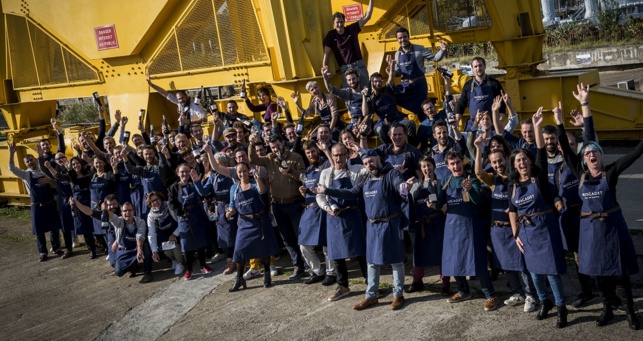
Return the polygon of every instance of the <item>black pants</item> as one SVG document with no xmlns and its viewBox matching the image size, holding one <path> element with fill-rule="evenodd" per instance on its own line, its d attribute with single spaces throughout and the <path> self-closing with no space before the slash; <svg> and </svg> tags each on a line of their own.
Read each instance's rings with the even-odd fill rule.
<svg viewBox="0 0 643 341">
<path fill-rule="evenodd" d="M 607 305 L 611 304 L 612 301 L 619 296 L 624 302 L 627 308 L 627 313 L 634 313 L 633 296 L 630 278 L 628 274 L 623 276 L 601 276 L 597 277 L 598 285 L 603 303 Z M 618 295 L 616 294 L 618 289 Z"/>
<path fill-rule="evenodd" d="M 303 212 L 302 200 L 287 204 L 272 203 L 272 208 L 275 219 L 278 225 L 279 232 L 288 251 L 296 271 L 304 269 L 304 261 L 298 243 L 298 235 L 300 219 Z"/>
<path fill-rule="evenodd" d="M 87 251 L 96 251 L 96 244 L 94 236 L 91 232 L 89 233 L 87 233 L 83 234 L 83 235 L 87 249 L 89 250 Z"/>
<path fill-rule="evenodd" d="M 345 259 L 338 259 L 334 260 L 337 276 L 337 283 L 344 287 L 349 287 L 348 280 L 348 273 L 347 264 Z M 367 278 L 367 267 L 366 260 L 365 256 L 357 256 L 357 260 L 359 263 L 360 269 L 364 278 Z"/>
<path fill-rule="evenodd" d="M 46 235 L 47 234 L 44 233 L 36 235 L 36 241 L 38 250 L 40 255 L 48 255 L 48 250 L 46 244 Z M 52 249 L 54 253 L 60 251 L 60 240 L 59 229 L 54 231 L 50 232 L 50 240 Z"/>
<path fill-rule="evenodd" d="M 184 255 L 185 257 L 186 266 L 188 271 L 191 272 L 193 271 L 193 264 L 195 260 L 194 254 L 194 250 L 190 251 L 186 251 Z M 198 257 L 200 265 L 201 267 L 206 266 L 206 260 L 205 262 L 206 254 L 206 248 L 200 248 L 196 250 Z"/>
</svg>

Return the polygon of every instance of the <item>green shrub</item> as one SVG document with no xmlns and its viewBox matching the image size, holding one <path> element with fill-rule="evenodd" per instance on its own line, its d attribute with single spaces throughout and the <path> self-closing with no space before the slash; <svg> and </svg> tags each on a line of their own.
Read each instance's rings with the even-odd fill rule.
<svg viewBox="0 0 643 341">
<path fill-rule="evenodd" d="M 98 111 L 95 104 L 90 102 L 77 102 L 65 106 L 64 110 L 60 112 L 58 118 L 57 116 L 57 121 L 66 124 L 96 123 L 99 119 Z"/>
</svg>

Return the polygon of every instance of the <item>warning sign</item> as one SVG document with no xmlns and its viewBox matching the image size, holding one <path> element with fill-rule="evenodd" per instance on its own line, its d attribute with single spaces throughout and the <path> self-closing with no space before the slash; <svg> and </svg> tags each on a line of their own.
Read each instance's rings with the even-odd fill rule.
<svg viewBox="0 0 643 341">
<path fill-rule="evenodd" d="M 360 4 L 354 4 L 350 5 L 346 5 L 342 7 L 343 12 L 344 16 L 345 14 L 346 22 L 350 22 L 357 21 L 362 18 L 363 14 L 362 9 L 362 5 Z"/>
<path fill-rule="evenodd" d="M 94 28 L 97 47 L 100 52 L 102 50 L 118 48 L 119 47 L 114 24 L 106 26 L 98 27 Z"/>
</svg>

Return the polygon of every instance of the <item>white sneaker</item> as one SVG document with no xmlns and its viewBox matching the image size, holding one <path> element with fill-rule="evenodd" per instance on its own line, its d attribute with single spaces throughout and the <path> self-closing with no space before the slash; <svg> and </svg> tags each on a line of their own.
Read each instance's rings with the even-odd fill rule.
<svg viewBox="0 0 643 341">
<path fill-rule="evenodd" d="M 261 275 L 261 273 L 257 270 L 249 269 L 243 276 L 244 280 L 248 280 L 262 276 Z"/>
<path fill-rule="evenodd" d="M 175 269 L 175 275 L 181 275 L 184 271 L 185 270 L 183 265 L 181 263 L 177 263 Z"/>
<path fill-rule="evenodd" d="M 271 276 L 278 276 L 278 274 L 279 274 L 277 269 L 276 266 L 272 265 L 270 267 L 270 272 Z"/>
<path fill-rule="evenodd" d="M 533 297 L 529 296 L 526 296 L 524 307 L 524 312 L 532 312 L 536 310 L 536 302 Z"/>
<path fill-rule="evenodd" d="M 227 258 L 225 254 L 217 253 L 212 258 L 212 263 L 216 263 L 220 261 L 225 260 Z"/>
<path fill-rule="evenodd" d="M 525 302 L 525 301 L 520 294 L 514 294 L 514 295 L 510 297 L 510 298 L 504 301 L 504 304 L 508 306 L 516 306 Z"/>
</svg>

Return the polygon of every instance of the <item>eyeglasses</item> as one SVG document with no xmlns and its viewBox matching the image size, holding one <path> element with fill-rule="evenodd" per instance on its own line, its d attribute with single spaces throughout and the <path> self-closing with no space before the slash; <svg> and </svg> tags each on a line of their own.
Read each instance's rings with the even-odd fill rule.
<svg viewBox="0 0 643 341">
<path fill-rule="evenodd" d="M 599 151 L 597 150 L 587 150 L 584 154 L 585 157 L 590 157 L 599 153 Z"/>
<path fill-rule="evenodd" d="M 65 160 L 68 158 L 66 157 L 59 157 L 55 158 L 55 161 Z"/>
</svg>

